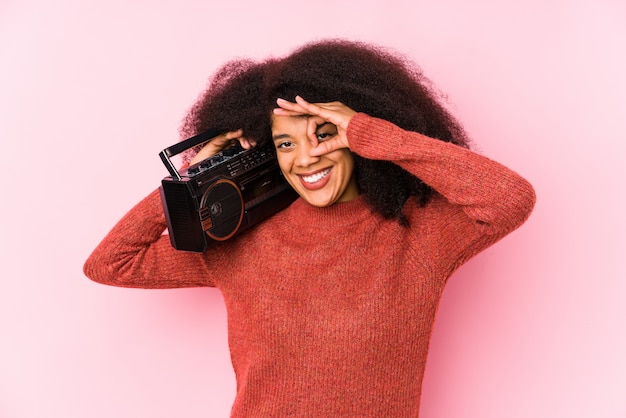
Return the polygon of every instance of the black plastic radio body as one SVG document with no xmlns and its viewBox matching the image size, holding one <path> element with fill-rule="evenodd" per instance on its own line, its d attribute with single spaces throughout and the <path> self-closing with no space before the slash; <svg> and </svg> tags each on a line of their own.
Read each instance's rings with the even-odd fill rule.
<svg viewBox="0 0 626 418">
<path fill-rule="evenodd" d="M 295 200 L 297 194 L 286 181 L 279 168 L 272 145 L 254 147 L 245 151 L 238 143 L 209 158 L 180 171 L 175 168 L 169 157 L 173 156 L 217 136 L 221 132 L 212 130 L 188 139 L 164 150 L 159 154 L 171 175 L 163 179 L 160 191 L 171 243 L 174 248 L 185 251 L 204 252 L 215 242 L 225 241 L 283 209 Z"/>
</svg>

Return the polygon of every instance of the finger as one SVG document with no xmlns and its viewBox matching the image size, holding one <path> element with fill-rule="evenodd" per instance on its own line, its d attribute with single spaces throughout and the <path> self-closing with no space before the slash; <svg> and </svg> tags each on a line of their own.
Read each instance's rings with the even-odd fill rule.
<svg viewBox="0 0 626 418">
<path fill-rule="evenodd" d="M 222 138 L 223 136 L 223 142 L 225 143 L 230 141 L 234 139 L 239 139 L 243 134 L 243 129 L 239 129 L 235 131 L 230 131 L 223 134 L 217 137 L 218 138 Z"/>
<path fill-rule="evenodd" d="M 280 116 L 299 116 L 308 115 L 308 113 L 300 111 L 289 110 L 282 108 L 274 108 L 273 111 L 274 114 Z"/>
<path fill-rule="evenodd" d="M 237 139 L 242 136 L 243 132 L 240 128 L 239 130 L 226 132 L 219 135 L 211 139 L 203 145 L 204 147 L 210 150 L 211 148 L 219 150 L 219 149 L 229 144 L 233 139 Z"/>
<path fill-rule="evenodd" d="M 306 114 L 307 113 L 305 109 L 297 103 L 291 102 L 281 98 L 277 98 L 276 102 L 279 107 L 275 110 L 282 109 L 286 111 L 297 112 L 302 114 Z"/>
<path fill-rule="evenodd" d="M 318 143 L 309 152 L 311 156 L 319 156 L 330 153 L 331 152 L 337 149 L 335 142 L 338 142 L 334 140 L 329 140 L 329 141 Z"/>
<path fill-rule="evenodd" d="M 217 136 L 202 144 L 202 148 L 198 151 L 191 161 L 191 164 L 194 164 L 212 156 L 219 152 L 224 148 L 234 139 L 238 139 L 243 135 L 243 130 L 239 129 L 240 130 L 226 132 Z"/>
<path fill-rule="evenodd" d="M 308 102 L 300 96 L 296 96 L 296 103 L 308 114 L 322 117 L 327 121 L 339 126 L 344 127 L 345 123 L 341 110 L 347 107 L 338 102 L 322 103 L 310 103 Z"/>
<path fill-rule="evenodd" d="M 321 113 L 322 109 L 320 106 L 310 103 L 301 97 L 302 96 L 297 95 L 295 98 L 296 102 L 296 105 L 305 112 L 311 115 L 321 116 Z"/>
<path fill-rule="evenodd" d="M 318 137 L 318 127 L 328 122 L 326 120 L 318 116 L 309 116 L 307 119 L 307 136 L 310 140 L 313 147 L 317 146 L 319 142 Z"/>
<path fill-rule="evenodd" d="M 256 141 L 252 139 L 249 139 L 244 137 L 240 137 L 239 139 L 238 137 L 239 142 L 242 147 L 243 148 L 247 150 L 255 146 L 256 146 Z"/>
</svg>

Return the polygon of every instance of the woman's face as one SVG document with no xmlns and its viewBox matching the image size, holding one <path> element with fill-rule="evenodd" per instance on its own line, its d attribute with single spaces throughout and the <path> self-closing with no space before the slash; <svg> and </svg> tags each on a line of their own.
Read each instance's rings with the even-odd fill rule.
<svg viewBox="0 0 626 418">
<path fill-rule="evenodd" d="M 279 165 L 286 179 L 302 198 L 313 206 L 323 207 L 355 198 L 359 193 L 354 174 L 354 158 L 348 148 L 342 148 L 320 156 L 311 156 L 310 151 L 313 146 L 311 139 L 307 136 L 308 116 L 284 116 L 272 115 L 272 134 Z M 337 129 L 335 125 L 327 123 L 317 126 L 316 134 L 319 142 L 326 140 L 337 134 Z"/>
</svg>

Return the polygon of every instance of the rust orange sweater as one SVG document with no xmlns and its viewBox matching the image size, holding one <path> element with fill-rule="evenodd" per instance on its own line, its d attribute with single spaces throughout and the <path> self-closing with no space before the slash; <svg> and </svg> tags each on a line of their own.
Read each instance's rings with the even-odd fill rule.
<svg viewBox="0 0 626 418">
<path fill-rule="evenodd" d="M 237 381 L 237 394 L 232 410 L 232 417 L 280 417 L 295 416 L 318 417 L 409 417 L 418 415 L 422 380 L 436 308 L 448 277 L 464 262 L 523 223 L 529 215 L 536 200 L 532 186 L 523 178 L 496 162 L 468 150 L 401 129 L 385 121 L 357 113 L 349 125 L 348 138 L 352 150 L 366 158 L 390 160 L 416 175 L 438 192 L 424 208 L 409 199 L 404 209 L 409 221 L 408 229 L 372 213 L 362 197 L 325 208 L 312 207 L 299 198 L 288 208 L 236 238 L 219 245 L 203 254 L 179 252 L 170 246 L 157 190 L 132 209 L 111 231 L 86 262 L 84 270 L 89 278 L 108 285 L 148 288 L 215 286 L 221 290 L 227 307 L 230 351 Z"/>
</svg>

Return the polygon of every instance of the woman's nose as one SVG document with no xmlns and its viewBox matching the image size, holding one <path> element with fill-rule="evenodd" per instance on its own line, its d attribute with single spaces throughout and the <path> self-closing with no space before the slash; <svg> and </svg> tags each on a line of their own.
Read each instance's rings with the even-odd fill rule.
<svg viewBox="0 0 626 418">
<path fill-rule="evenodd" d="M 296 164 L 302 167 L 306 167 L 318 162 L 320 157 L 316 156 L 311 156 L 310 152 L 313 147 L 310 140 L 307 138 L 304 140 L 300 141 L 300 146 L 297 147 Z"/>
</svg>

